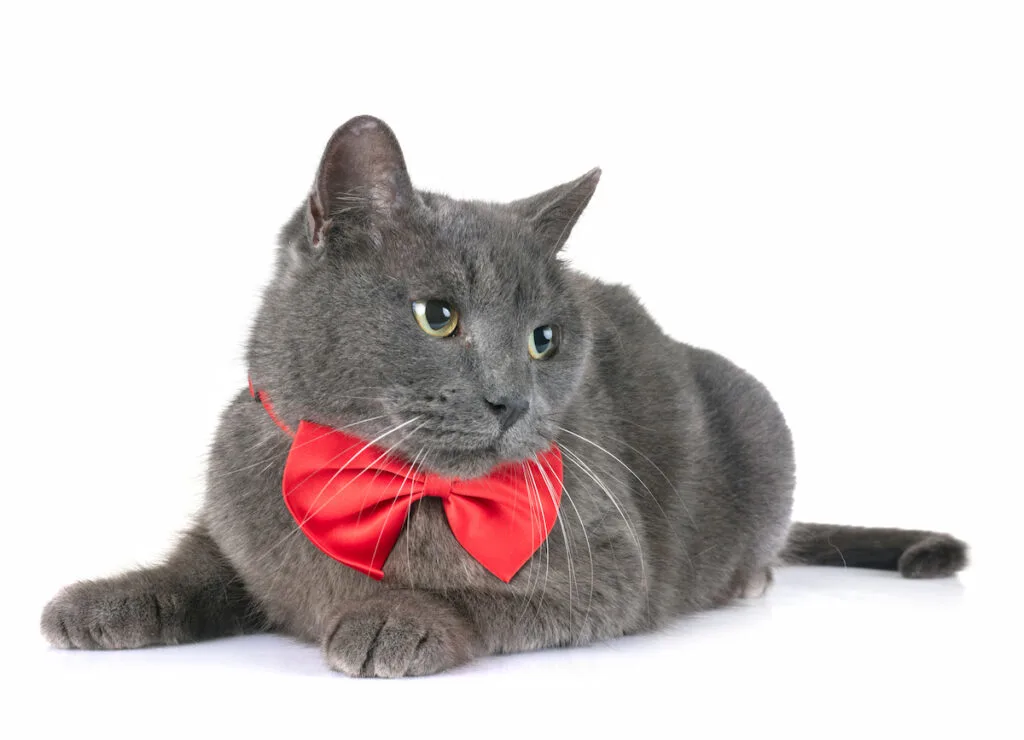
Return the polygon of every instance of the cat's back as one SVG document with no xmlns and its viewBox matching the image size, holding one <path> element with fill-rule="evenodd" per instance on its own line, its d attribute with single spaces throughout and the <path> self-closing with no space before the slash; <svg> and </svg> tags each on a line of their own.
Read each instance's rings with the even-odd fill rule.
<svg viewBox="0 0 1024 740">
<path fill-rule="evenodd" d="M 591 371 L 594 382 L 585 395 L 609 410 L 605 425 L 606 433 L 626 440 L 622 453 L 640 471 L 649 463 L 657 466 L 647 486 L 664 497 L 661 508 L 671 509 L 681 494 L 692 516 L 705 525 L 691 532 L 678 531 L 697 552 L 715 545 L 719 552 L 735 554 L 727 562 L 712 564 L 731 570 L 740 562 L 762 564 L 769 561 L 781 545 L 788 526 L 794 482 L 792 439 L 782 413 L 766 387 L 750 373 L 716 352 L 682 343 L 665 334 L 629 288 L 580 276 L 576 287 L 592 309 L 594 348 Z M 658 481 L 662 472 L 672 480 L 674 490 L 663 490 Z"/>
<path fill-rule="evenodd" d="M 766 387 L 752 374 L 721 354 L 676 340 L 665 333 L 629 287 L 620 284 L 608 283 L 580 274 L 575 274 L 575 287 L 586 303 L 591 316 L 595 372 L 604 377 L 619 395 L 630 395 L 635 388 L 638 397 L 630 400 L 634 409 L 644 398 L 657 400 L 657 417 L 664 418 L 674 402 L 699 415 L 723 438 L 743 447 L 760 450 L 771 449 L 777 456 L 788 460 L 792 455 L 791 437 L 781 411 Z"/>
<path fill-rule="evenodd" d="M 593 342 L 592 366 L 596 372 L 607 375 L 623 390 L 627 389 L 633 376 L 646 376 L 647 380 L 656 382 L 664 378 L 676 384 L 686 381 L 689 375 L 688 364 L 688 346 L 666 335 L 632 290 L 624 284 L 605 282 L 585 274 L 573 272 L 571 278 L 572 287 L 589 321 L 589 339 Z"/>
</svg>

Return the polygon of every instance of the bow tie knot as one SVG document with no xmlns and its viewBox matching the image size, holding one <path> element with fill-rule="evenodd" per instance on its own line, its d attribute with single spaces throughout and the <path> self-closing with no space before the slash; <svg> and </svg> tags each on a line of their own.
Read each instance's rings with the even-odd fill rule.
<svg viewBox="0 0 1024 740">
<path fill-rule="evenodd" d="M 453 490 L 454 485 L 456 481 L 433 473 L 426 473 L 422 479 L 421 486 L 424 496 L 432 496 L 447 500 Z"/>
</svg>

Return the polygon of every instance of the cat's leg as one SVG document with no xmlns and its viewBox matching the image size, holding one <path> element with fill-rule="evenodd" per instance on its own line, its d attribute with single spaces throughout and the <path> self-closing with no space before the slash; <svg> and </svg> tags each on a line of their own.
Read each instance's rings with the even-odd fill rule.
<svg viewBox="0 0 1024 740">
<path fill-rule="evenodd" d="M 357 602 L 340 612 L 324 643 L 325 658 L 331 668 L 352 676 L 398 677 L 431 674 L 453 668 L 481 655 L 517 652 L 586 643 L 635 631 L 643 621 L 632 600 L 624 598 L 619 606 L 607 602 L 573 604 L 572 610 L 549 595 L 546 606 L 539 593 L 525 596 L 469 591 L 435 594 L 423 591 L 395 589 Z"/>
<path fill-rule="evenodd" d="M 545 599 L 538 593 L 526 596 L 473 592 L 461 592 L 448 595 L 466 616 L 478 634 L 484 654 L 514 653 L 556 647 L 577 646 L 647 630 L 658 619 L 652 617 L 645 599 L 637 589 L 631 593 L 607 593 L 589 600 L 586 591 L 570 605 L 565 595 L 547 594 Z"/>
<path fill-rule="evenodd" d="M 446 670 L 483 655 L 518 652 L 568 645 L 579 645 L 641 631 L 675 614 L 672 607 L 646 581 L 640 552 L 619 529 L 605 534 L 599 526 L 590 528 L 588 546 L 574 569 L 569 569 L 568 550 L 554 546 L 535 556 L 507 588 L 487 575 L 481 588 L 445 586 L 442 581 L 429 590 L 412 587 L 364 591 L 322 623 L 324 653 L 329 666 L 349 675 L 391 677 L 428 674 Z M 388 566 L 400 573 L 409 567 L 400 544 Z M 589 554 L 607 564 L 587 563 Z"/>
<path fill-rule="evenodd" d="M 265 629 L 264 618 L 247 593 L 233 568 L 204 529 L 198 525 L 183 536 L 165 563 L 155 567 L 132 571 L 108 579 L 80 582 L 63 589 L 44 609 L 41 622 L 42 633 L 53 646 L 65 648 L 100 649 L 136 648 L 151 645 L 180 643 Z"/>
<path fill-rule="evenodd" d="M 396 677 L 432 674 L 455 667 L 481 653 L 481 643 L 472 624 L 448 600 L 423 591 L 396 589 L 385 591 L 354 603 L 340 612 L 323 645 L 327 663 L 332 669 L 354 676 Z"/>
<path fill-rule="evenodd" d="M 393 677 L 431 674 L 449 669 L 482 655 L 518 652 L 569 645 L 580 645 L 638 631 L 651 624 L 645 599 L 634 590 L 608 588 L 589 596 L 585 589 L 571 601 L 566 593 L 542 593 L 538 588 L 523 594 L 461 590 L 439 594 L 411 589 L 386 590 L 353 603 L 339 612 L 324 640 L 325 659 L 331 668 L 353 676 Z"/>
</svg>

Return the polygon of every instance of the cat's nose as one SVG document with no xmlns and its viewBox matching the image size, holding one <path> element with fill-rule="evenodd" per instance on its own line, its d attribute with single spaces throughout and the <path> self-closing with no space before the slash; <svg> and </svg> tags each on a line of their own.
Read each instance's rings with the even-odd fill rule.
<svg viewBox="0 0 1024 740">
<path fill-rule="evenodd" d="M 498 417 L 502 433 L 514 425 L 529 409 L 529 401 L 523 397 L 501 396 L 494 398 L 485 398 L 485 402 L 492 412 Z"/>
</svg>

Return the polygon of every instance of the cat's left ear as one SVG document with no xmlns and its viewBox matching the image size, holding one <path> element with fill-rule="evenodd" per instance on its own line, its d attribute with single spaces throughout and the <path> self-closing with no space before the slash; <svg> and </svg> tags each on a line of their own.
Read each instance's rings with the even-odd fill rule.
<svg viewBox="0 0 1024 740">
<path fill-rule="evenodd" d="M 349 215 L 387 220 L 396 216 L 398 211 L 413 202 L 416 197 L 398 141 L 390 127 L 379 119 L 365 115 L 351 119 L 335 131 L 325 148 L 307 204 L 307 221 L 313 249 L 321 247 L 326 229 L 335 221 Z"/>
<path fill-rule="evenodd" d="M 573 228 L 595 191 L 601 175 L 601 168 L 594 168 L 579 178 L 528 198 L 511 203 L 510 207 L 528 220 L 534 228 L 539 246 L 545 253 L 553 255 L 564 246 Z"/>
</svg>

